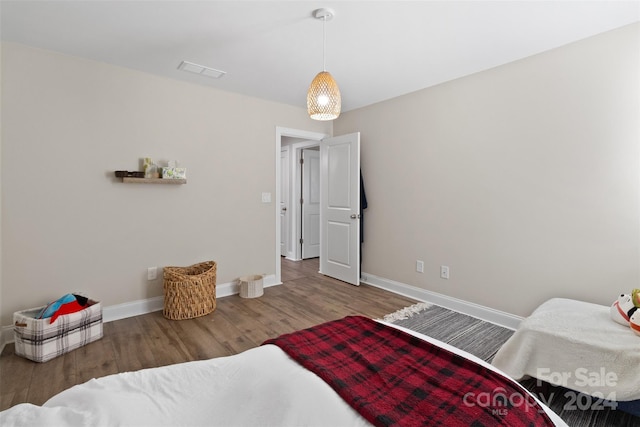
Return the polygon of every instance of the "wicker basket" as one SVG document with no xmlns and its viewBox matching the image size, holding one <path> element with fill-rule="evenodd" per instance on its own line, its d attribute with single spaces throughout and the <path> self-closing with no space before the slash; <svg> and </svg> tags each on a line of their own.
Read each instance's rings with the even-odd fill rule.
<svg viewBox="0 0 640 427">
<path fill-rule="evenodd" d="M 263 275 L 251 275 L 249 276 L 244 276 L 239 278 L 240 289 L 239 292 L 239 296 L 243 298 L 254 298 L 259 297 L 263 295 Z"/>
<path fill-rule="evenodd" d="M 207 261 L 187 267 L 164 267 L 163 271 L 164 283 L 164 308 L 163 313 L 166 318 L 174 320 L 180 320 L 193 318 L 206 315 L 214 311 L 216 307 L 216 277 L 217 265 L 215 261 Z"/>
</svg>

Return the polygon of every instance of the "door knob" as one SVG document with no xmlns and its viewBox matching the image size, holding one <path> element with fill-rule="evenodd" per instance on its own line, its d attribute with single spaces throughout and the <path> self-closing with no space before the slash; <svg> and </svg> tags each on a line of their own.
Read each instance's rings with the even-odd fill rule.
<svg viewBox="0 0 640 427">
<path fill-rule="evenodd" d="M 287 209 L 288 208 L 284 207 L 283 206 L 282 211 L 286 211 Z"/>
<path fill-rule="evenodd" d="M 360 215 L 356 214 L 351 214 L 350 218 L 352 219 L 356 219 L 359 218 Z"/>
</svg>

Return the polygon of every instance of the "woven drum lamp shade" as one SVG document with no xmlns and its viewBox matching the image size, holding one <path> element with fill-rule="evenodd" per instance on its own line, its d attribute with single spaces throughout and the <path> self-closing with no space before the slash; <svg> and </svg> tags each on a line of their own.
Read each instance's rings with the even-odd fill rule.
<svg viewBox="0 0 640 427">
<path fill-rule="evenodd" d="M 318 73 L 311 83 L 307 95 L 307 103 L 308 113 L 311 119 L 323 121 L 336 119 L 340 115 L 341 109 L 341 95 L 337 84 L 329 72 L 323 71 Z"/>
</svg>

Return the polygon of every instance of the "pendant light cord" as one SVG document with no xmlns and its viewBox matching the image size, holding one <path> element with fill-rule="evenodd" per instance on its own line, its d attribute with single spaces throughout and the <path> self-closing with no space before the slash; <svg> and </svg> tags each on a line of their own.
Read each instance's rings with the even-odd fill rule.
<svg viewBox="0 0 640 427">
<path fill-rule="evenodd" d="M 326 28 L 325 30 L 326 24 L 326 20 L 327 16 L 325 15 L 323 18 L 323 71 L 326 71 L 326 61 L 325 57 L 326 51 Z"/>
</svg>

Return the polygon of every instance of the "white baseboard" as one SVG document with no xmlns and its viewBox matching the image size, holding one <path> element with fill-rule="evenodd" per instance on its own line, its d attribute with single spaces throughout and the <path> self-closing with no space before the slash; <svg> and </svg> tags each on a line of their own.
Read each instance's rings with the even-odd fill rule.
<svg viewBox="0 0 640 427">
<path fill-rule="evenodd" d="M 113 321 L 162 310 L 164 305 L 164 296 L 158 296 L 146 299 L 134 301 L 103 307 L 103 323 L 107 323 Z"/>
<path fill-rule="evenodd" d="M 5 345 L 14 341 L 14 339 L 13 326 L 4 326 L 1 331 L 0 334 L 0 354 L 4 349 Z"/>
<path fill-rule="evenodd" d="M 105 323 L 126 318 L 145 314 L 162 310 L 164 305 L 164 296 L 158 296 L 156 297 L 103 307 L 103 322 Z M 240 289 L 239 282 L 234 282 L 226 283 L 216 285 L 216 298 L 220 298 L 233 295 L 238 294 Z M 13 326 L 3 326 L 0 335 L 0 353 L 5 345 L 14 341 Z M 266 275 L 263 279 L 263 287 L 268 287 L 282 284 L 275 281 L 275 275 Z"/>
<path fill-rule="evenodd" d="M 421 301 L 427 302 L 474 317 L 482 320 L 487 321 L 512 330 L 516 330 L 523 318 L 512 314 L 448 296 L 387 279 L 363 272 L 361 278 L 361 282 Z"/>
</svg>

